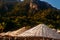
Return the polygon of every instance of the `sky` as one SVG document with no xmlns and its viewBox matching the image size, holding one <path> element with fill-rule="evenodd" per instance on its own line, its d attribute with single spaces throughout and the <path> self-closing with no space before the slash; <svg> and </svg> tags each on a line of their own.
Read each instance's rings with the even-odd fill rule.
<svg viewBox="0 0 60 40">
<path fill-rule="evenodd" d="M 60 0 L 42 0 L 40 1 L 45 1 L 52 5 L 52 6 L 57 8 L 60 9 Z"/>
</svg>

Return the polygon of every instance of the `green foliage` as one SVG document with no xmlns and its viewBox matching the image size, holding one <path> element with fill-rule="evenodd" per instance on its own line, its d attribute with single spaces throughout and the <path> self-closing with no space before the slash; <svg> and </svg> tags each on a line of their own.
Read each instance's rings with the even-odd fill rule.
<svg viewBox="0 0 60 40">
<path fill-rule="evenodd" d="M 49 25 L 49 27 L 51 27 L 51 28 L 60 29 L 60 10 L 57 10 L 57 9 L 52 9 L 52 8 L 44 9 L 44 10 L 41 9 L 41 10 L 38 10 L 38 11 L 35 10 L 34 9 L 31 9 L 29 8 L 29 4 L 28 3 L 27 4 L 23 2 L 22 3 L 16 3 L 16 4 L 13 4 L 14 5 L 10 4 L 7 7 L 6 6 L 7 4 L 4 5 L 4 6 L 0 6 L 0 14 L 1 16 L 0 16 L 0 22 L 1 24 L 0 24 L 0 29 L 3 29 L 4 32 L 11 31 L 15 30 L 24 26 L 26 26 L 27 27 L 28 26 L 28 27 L 32 27 L 38 24 L 43 23 Z M 8 7 L 8 10 L 5 9 Z M 12 5 L 12 6 L 11 6 Z M 2 8 L 3 7 L 3 8 Z M 6 7 L 6 8 L 5 7 Z M 2 25 L 3 24 L 3 25 Z"/>
</svg>

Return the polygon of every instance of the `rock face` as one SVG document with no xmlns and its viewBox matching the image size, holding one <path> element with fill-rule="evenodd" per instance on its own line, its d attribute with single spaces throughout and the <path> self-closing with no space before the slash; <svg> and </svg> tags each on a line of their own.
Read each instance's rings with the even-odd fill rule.
<svg viewBox="0 0 60 40">
<path fill-rule="evenodd" d="M 46 2 L 38 0 L 24 0 L 23 2 L 27 4 L 30 4 L 29 6 L 31 7 L 29 8 L 37 9 L 35 10 L 42 9 L 53 8 L 55 7 L 53 7 L 49 4 Z M 21 2 L 21 0 L 0 0 L 2 2 L 13 4 L 15 3 L 13 2 Z"/>
<path fill-rule="evenodd" d="M 30 3 L 30 8 L 34 8 L 33 9 L 35 8 L 36 10 L 39 9 L 43 9 L 52 8 L 56 9 L 55 8 L 51 6 L 51 5 L 46 2 L 38 0 L 31 0 Z"/>
</svg>

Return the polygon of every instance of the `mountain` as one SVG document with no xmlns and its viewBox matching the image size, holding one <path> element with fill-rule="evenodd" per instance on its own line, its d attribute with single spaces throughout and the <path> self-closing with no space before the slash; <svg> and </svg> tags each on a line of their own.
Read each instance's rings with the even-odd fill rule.
<svg viewBox="0 0 60 40">
<path fill-rule="evenodd" d="M 41 23 L 45 24 L 52 28 L 59 29 L 60 29 L 60 9 L 58 9 L 52 6 L 48 3 L 43 1 L 37 0 L 27 0 L 29 1 L 25 0 L 21 2 L 11 3 L 7 2 L 9 3 L 4 3 L 2 4 L 1 2 L 0 9 L 0 21 L 1 27 L 0 28 L 2 28 L 4 32 L 9 31 L 7 30 L 12 31 L 25 26 L 28 27 L 32 27 L 37 25 Z"/>
<path fill-rule="evenodd" d="M 50 8 L 57 9 L 55 8 L 48 3 L 43 1 L 37 0 L 31 0 L 29 1 L 25 0 L 25 2 L 33 6 L 31 7 L 35 6 L 34 5 L 38 7 L 38 9 L 45 9 Z"/>
</svg>

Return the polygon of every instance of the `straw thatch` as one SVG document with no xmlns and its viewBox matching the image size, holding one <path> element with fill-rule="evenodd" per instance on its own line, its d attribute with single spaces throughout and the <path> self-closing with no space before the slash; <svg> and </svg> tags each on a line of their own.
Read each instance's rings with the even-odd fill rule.
<svg viewBox="0 0 60 40">
<path fill-rule="evenodd" d="M 55 31 L 50 28 L 49 29 L 46 25 L 42 24 L 39 24 L 39 25 L 30 29 L 26 31 L 21 34 L 17 35 L 19 37 L 44 37 L 56 39 L 60 39 L 60 34 L 59 34 Z"/>
<path fill-rule="evenodd" d="M 60 34 L 58 34 L 55 30 L 51 30 L 53 29 L 47 27 L 47 26 L 43 24 L 40 24 L 28 30 L 24 27 L 18 30 L 10 32 L 4 33 L 0 33 L 0 39 L 2 40 L 3 39 L 7 39 L 12 40 L 12 39 L 16 40 L 14 39 L 23 40 L 21 39 L 26 40 L 24 39 L 29 40 L 42 40 L 40 39 L 44 40 L 43 39 L 47 40 L 51 40 L 49 39 L 53 40 L 51 39 L 60 40 Z M 27 31 L 26 32 L 26 30 L 27 30 Z"/>
<path fill-rule="evenodd" d="M 11 31 L 4 33 L 0 33 L 1 36 L 5 36 L 6 35 L 11 36 L 15 36 L 22 33 L 23 32 L 27 30 L 26 27 L 22 27 L 24 28 L 21 28 L 15 31 Z"/>
</svg>

